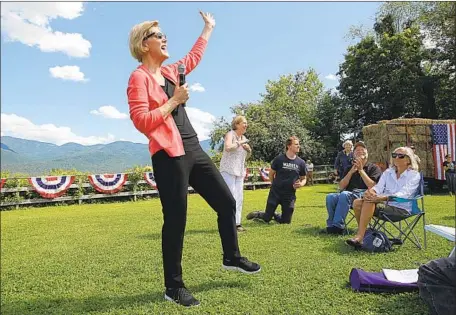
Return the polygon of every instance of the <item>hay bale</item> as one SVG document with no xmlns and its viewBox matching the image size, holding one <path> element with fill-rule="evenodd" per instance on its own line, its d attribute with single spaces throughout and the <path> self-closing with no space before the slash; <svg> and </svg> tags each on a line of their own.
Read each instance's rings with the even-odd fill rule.
<svg viewBox="0 0 456 315">
<path fill-rule="evenodd" d="M 455 123 L 455 120 L 437 120 L 421 118 L 412 118 L 408 119 L 402 118 L 397 119 L 379 121 L 377 124 L 373 124 L 363 127 L 363 139 L 369 151 L 369 161 L 376 163 L 389 163 L 391 151 L 398 147 L 414 145 L 416 150 L 415 153 L 420 157 L 421 161 L 420 168 L 423 172 L 425 177 L 434 177 L 434 164 L 432 148 L 433 148 L 430 125 L 435 124 L 444 124 Z"/>
<path fill-rule="evenodd" d="M 429 136 L 418 134 L 410 134 L 409 137 L 410 141 L 409 141 L 411 146 L 412 144 L 416 146 L 417 143 L 425 143 L 431 141 L 432 139 L 430 135 Z"/>
</svg>

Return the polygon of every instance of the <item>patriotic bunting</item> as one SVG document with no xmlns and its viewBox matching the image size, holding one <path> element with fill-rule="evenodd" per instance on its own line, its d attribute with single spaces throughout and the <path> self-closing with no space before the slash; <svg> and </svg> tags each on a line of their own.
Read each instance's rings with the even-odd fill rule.
<svg viewBox="0 0 456 315">
<path fill-rule="evenodd" d="M 156 189 L 157 187 L 157 186 L 153 172 L 145 172 L 144 175 L 145 180 L 152 188 Z"/>
<path fill-rule="evenodd" d="M 112 194 L 120 191 L 123 187 L 127 179 L 127 174 L 121 173 L 116 174 L 105 174 L 89 175 L 88 178 L 92 186 L 99 192 L 107 194 Z"/>
<path fill-rule="evenodd" d="M 42 198 L 52 199 L 58 197 L 64 194 L 69 188 L 73 183 L 75 179 L 75 176 L 49 176 L 47 177 L 30 177 L 28 180 L 31 185 L 35 190 L 35 191 L 39 193 Z"/>
<path fill-rule="evenodd" d="M 266 182 L 270 182 L 269 175 L 270 168 L 260 168 L 260 175 L 263 181 Z"/>
<path fill-rule="evenodd" d="M 3 188 L 4 185 L 6 181 L 6 178 L 1 178 L 0 183 L 0 189 Z"/>
</svg>

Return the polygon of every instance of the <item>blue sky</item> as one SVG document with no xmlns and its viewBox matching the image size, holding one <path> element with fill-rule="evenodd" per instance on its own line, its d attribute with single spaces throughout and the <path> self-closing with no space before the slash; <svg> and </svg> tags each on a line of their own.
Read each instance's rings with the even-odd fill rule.
<svg viewBox="0 0 456 315">
<path fill-rule="evenodd" d="M 128 47 L 128 35 L 132 26 L 142 21 L 158 19 L 168 39 L 169 62 L 175 62 L 187 53 L 201 32 L 203 25 L 198 9 L 212 13 L 216 20 L 216 25 L 202 62 L 187 78 L 187 82 L 193 87 L 187 109 L 201 141 L 207 138 L 212 119 L 222 116 L 231 118 L 230 107 L 238 103 L 258 100 L 268 80 L 276 80 L 282 75 L 314 67 L 327 89 L 337 85 L 337 81 L 330 77 L 336 73 L 350 42 L 345 37 L 351 25 L 372 26 L 375 13 L 380 2 L 343 2 L 257 3 L 228 2 L 150 3 L 137 2 L 35 3 L 2 3 L 1 84 L 1 134 L 59 144 L 77 142 L 85 145 L 123 140 L 145 143 L 147 139 L 134 128 L 128 116 L 126 86 L 130 74 L 138 64 L 130 55 Z"/>
</svg>

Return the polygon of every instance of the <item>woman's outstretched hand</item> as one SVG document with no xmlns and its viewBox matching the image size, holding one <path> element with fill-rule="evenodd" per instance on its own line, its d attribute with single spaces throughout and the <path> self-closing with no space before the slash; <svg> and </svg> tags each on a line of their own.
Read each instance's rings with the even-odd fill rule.
<svg viewBox="0 0 456 315">
<path fill-rule="evenodd" d="M 200 10 L 199 12 L 203 19 L 205 23 L 205 26 L 212 28 L 214 28 L 216 23 L 215 24 L 215 20 L 212 14 L 207 12 L 205 13 Z"/>
</svg>

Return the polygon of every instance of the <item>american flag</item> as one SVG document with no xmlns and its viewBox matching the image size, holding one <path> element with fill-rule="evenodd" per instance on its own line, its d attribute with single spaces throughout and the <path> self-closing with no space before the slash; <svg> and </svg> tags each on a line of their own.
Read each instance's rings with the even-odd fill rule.
<svg viewBox="0 0 456 315">
<path fill-rule="evenodd" d="M 434 171 L 435 176 L 434 177 L 439 180 L 445 180 L 443 165 L 442 165 L 445 160 L 445 155 L 450 154 L 454 160 L 456 153 L 456 145 L 455 138 L 456 128 L 456 124 L 433 124 L 431 126 L 433 145 Z"/>
</svg>

